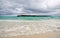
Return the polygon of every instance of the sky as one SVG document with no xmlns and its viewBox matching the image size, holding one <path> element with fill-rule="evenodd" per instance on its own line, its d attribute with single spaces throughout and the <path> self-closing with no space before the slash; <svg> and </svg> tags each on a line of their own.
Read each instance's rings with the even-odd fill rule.
<svg viewBox="0 0 60 38">
<path fill-rule="evenodd" d="M 0 15 L 13 15 L 26 14 L 31 14 L 44 15 L 60 15 L 60 0 L 0 0 Z"/>
</svg>

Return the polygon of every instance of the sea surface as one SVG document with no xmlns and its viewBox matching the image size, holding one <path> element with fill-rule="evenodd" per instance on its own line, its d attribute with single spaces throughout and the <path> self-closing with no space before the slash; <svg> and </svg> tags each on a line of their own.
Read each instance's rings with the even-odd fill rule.
<svg viewBox="0 0 60 38">
<path fill-rule="evenodd" d="M 0 20 L 37 20 L 48 19 L 60 19 L 60 16 L 53 16 L 43 17 L 39 16 L 41 17 L 26 17 L 20 16 L 22 17 L 12 16 L 0 16 Z"/>
</svg>

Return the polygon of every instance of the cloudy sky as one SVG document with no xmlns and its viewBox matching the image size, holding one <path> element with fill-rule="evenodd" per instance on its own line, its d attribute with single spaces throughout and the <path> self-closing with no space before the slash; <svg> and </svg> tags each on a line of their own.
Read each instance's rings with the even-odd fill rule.
<svg viewBox="0 0 60 38">
<path fill-rule="evenodd" d="M 25 14 L 32 14 L 45 15 L 60 15 L 60 0 L 0 0 L 0 15 L 12 15 Z"/>
</svg>

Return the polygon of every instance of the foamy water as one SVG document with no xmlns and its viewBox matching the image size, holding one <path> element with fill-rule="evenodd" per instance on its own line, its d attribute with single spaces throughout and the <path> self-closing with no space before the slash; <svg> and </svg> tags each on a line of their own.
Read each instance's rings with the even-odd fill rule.
<svg viewBox="0 0 60 38">
<path fill-rule="evenodd" d="M 43 33 L 50 32 L 60 31 L 60 20 L 58 19 L 49 19 L 47 20 L 32 20 L 34 21 L 30 20 L 0 20 L 0 37 L 8 37 L 20 35 L 30 35 L 39 34 Z"/>
</svg>

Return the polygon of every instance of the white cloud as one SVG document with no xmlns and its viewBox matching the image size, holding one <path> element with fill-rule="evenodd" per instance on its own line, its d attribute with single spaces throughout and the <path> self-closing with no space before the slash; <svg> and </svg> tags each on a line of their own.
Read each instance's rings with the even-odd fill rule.
<svg viewBox="0 0 60 38">
<path fill-rule="evenodd" d="M 37 10 L 42 12 L 39 13 L 46 14 L 58 14 L 60 10 L 60 0 L 28 0 L 28 1 L 25 7 L 28 9 L 34 9 L 36 11 Z"/>
<path fill-rule="evenodd" d="M 21 14 L 21 13 L 36 13 L 36 14 L 43 14 L 44 15 L 45 14 L 45 15 L 49 15 L 50 14 L 50 15 L 54 15 L 55 14 L 56 15 L 56 14 L 58 15 L 58 14 L 60 14 L 60 0 L 0 0 L 0 16 L 2 14 L 3 15 L 3 14 L 15 14 L 15 13 L 17 14 L 17 13 L 20 13 Z M 1 13 L 2 12 L 2 13 Z M 4 12 L 4 13 L 3 13 Z"/>
</svg>

